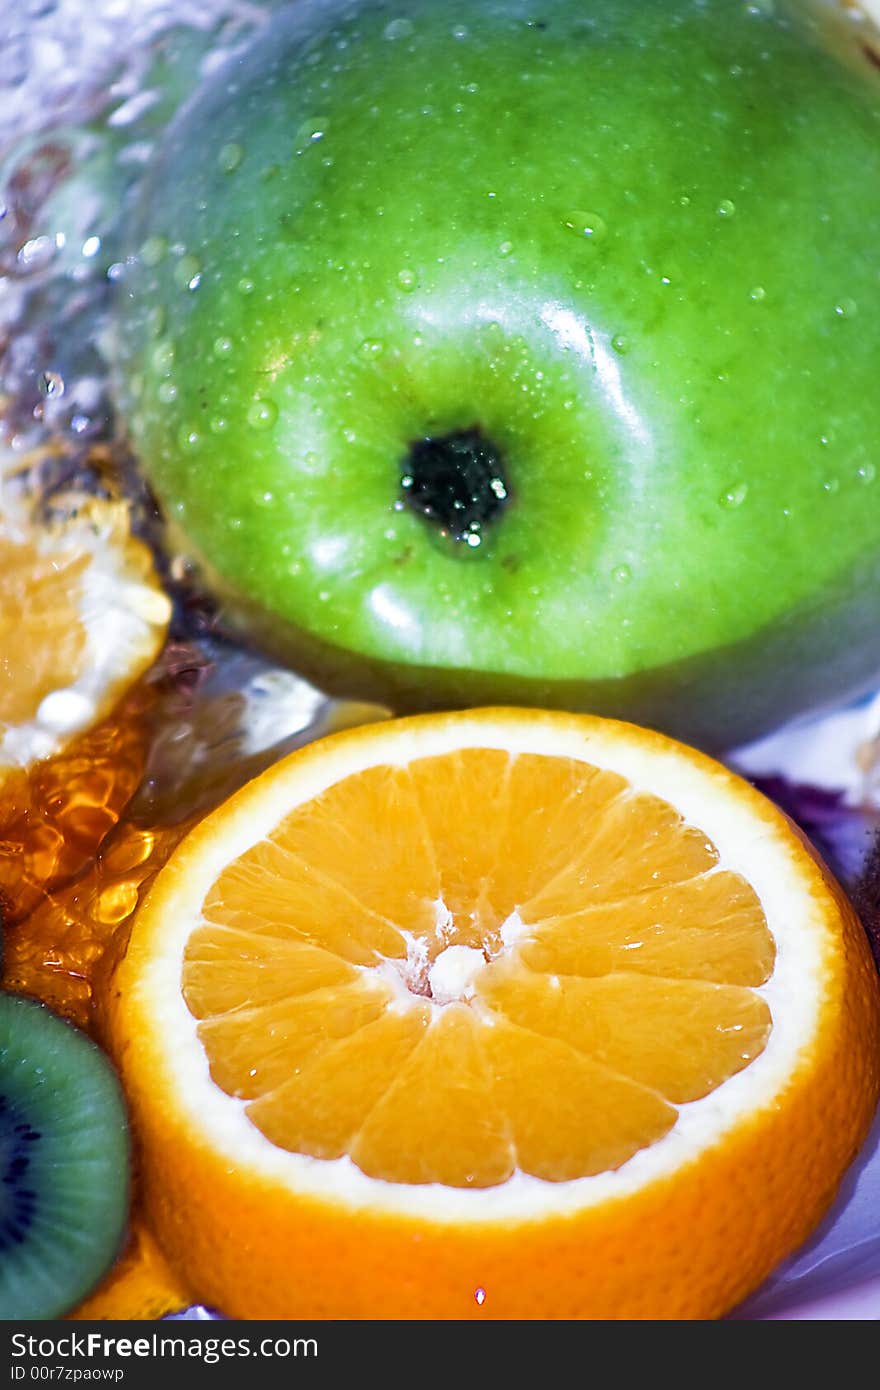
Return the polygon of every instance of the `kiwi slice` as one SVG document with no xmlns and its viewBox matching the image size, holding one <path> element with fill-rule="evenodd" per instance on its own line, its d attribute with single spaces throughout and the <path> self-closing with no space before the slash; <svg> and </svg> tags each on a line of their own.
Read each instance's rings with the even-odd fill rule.
<svg viewBox="0 0 880 1390">
<path fill-rule="evenodd" d="M 62 1317 L 96 1284 L 115 1259 L 125 1234 L 129 1200 L 130 1160 L 126 1109 L 116 1074 L 103 1052 L 84 1034 L 32 999 L 0 993 L 0 1320 Z"/>
</svg>

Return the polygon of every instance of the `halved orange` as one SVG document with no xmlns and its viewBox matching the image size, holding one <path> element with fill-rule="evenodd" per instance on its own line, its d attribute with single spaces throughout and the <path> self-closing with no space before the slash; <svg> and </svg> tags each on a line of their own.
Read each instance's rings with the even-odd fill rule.
<svg viewBox="0 0 880 1390">
<path fill-rule="evenodd" d="M 727 1311 L 803 1240 L 827 1208 L 870 1123 L 880 1089 L 880 988 L 864 935 L 844 896 L 792 825 L 756 791 L 715 762 L 656 733 L 580 715 L 492 709 L 379 723 L 323 739 L 271 768 L 201 823 L 172 855 L 140 910 L 109 996 L 108 1026 L 143 1152 L 146 1210 L 168 1256 L 197 1299 L 240 1318 L 708 1318 Z"/>
<path fill-rule="evenodd" d="M 142 772 L 145 740 L 139 722 L 143 700 L 121 710 L 124 697 L 154 660 L 163 643 L 171 611 L 146 546 L 130 534 L 125 506 L 91 499 L 66 521 L 47 526 L 37 522 L 23 503 L 0 508 L 0 896 L 7 926 L 30 911 L 46 890 L 63 882 L 86 863 L 137 787 Z"/>
<path fill-rule="evenodd" d="M 135 679 L 152 662 L 163 640 L 171 612 L 170 602 L 158 583 L 147 547 L 129 533 L 124 505 L 92 500 L 73 517 L 57 526 L 38 526 L 24 508 L 0 510 L 0 771 L 25 766 L 50 755 L 109 713 Z"/>
</svg>

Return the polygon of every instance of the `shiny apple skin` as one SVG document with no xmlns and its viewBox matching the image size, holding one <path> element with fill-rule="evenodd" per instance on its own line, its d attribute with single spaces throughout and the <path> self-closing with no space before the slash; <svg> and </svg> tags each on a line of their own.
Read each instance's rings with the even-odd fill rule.
<svg viewBox="0 0 880 1390">
<path fill-rule="evenodd" d="M 130 215 L 130 253 L 115 322 L 122 406 L 137 453 L 166 512 L 169 544 L 189 557 L 221 599 L 228 622 L 333 692 L 383 699 L 398 709 L 505 701 L 590 709 L 651 724 L 709 748 L 726 748 L 870 685 L 880 673 L 880 74 L 832 58 L 804 18 L 735 0 L 405 0 L 396 4 L 302 2 L 276 18 L 252 48 L 206 81 L 169 129 Z M 411 441 L 478 425 L 505 456 L 511 498 L 475 547 L 449 541 L 404 503 L 401 482 Z"/>
</svg>

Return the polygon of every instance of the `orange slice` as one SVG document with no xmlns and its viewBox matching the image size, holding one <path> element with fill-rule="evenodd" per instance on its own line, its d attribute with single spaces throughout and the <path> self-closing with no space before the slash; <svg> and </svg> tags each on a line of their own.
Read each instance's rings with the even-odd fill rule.
<svg viewBox="0 0 880 1390">
<path fill-rule="evenodd" d="M 158 584 L 147 547 L 129 534 L 123 505 L 94 502 L 77 516 L 57 527 L 37 527 L 24 512 L 0 511 L 0 763 L 0 770 L 26 766 L 49 756 L 109 713 L 132 683 L 154 659 L 165 637 L 171 603 Z"/>
<path fill-rule="evenodd" d="M 752 788 L 706 757 L 656 734 L 610 721 L 533 711 L 490 710 L 392 721 L 328 737 L 273 767 L 203 821 L 172 854 L 139 912 L 110 994 L 108 1024 L 142 1146 L 147 1215 L 174 1267 L 199 1300 L 240 1318 L 709 1318 L 730 1309 L 815 1227 L 866 1132 L 880 1091 L 880 989 L 862 929 L 840 891 L 789 822 Z"/>
<path fill-rule="evenodd" d="M 148 549 L 130 534 L 123 504 L 92 501 L 77 515 L 57 526 L 37 525 L 23 507 L 0 509 L 0 897 L 7 926 L 31 910 L 46 890 L 66 880 L 86 863 L 137 787 L 143 767 L 142 699 L 121 710 L 119 703 L 156 657 L 165 638 L 171 607 L 155 573 Z"/>
</svg>

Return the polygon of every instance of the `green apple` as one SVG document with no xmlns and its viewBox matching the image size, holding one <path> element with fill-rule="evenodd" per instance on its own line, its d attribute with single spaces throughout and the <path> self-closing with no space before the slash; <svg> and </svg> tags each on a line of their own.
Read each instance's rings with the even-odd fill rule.
<svg viewBox="0 0 880 1390">
<path fill-rule="evenodd" d="M 208 81 L 170 127 L 131 214 L 131 253 L 117 320 L 122 399 L 134 443 L 169 522 L 169 542 L 197 564 L 234 624 L 333 692 L 384 699 L 400 709 L 500 701 L 593 709 L 659 726 L 710 748 L 730 746 L 875 681 L 880 665 L 880 72 L 839 60 L 802 9 L 725 0 L 302 0 L 275 18 L 251 49 Z"/>
</svg>

